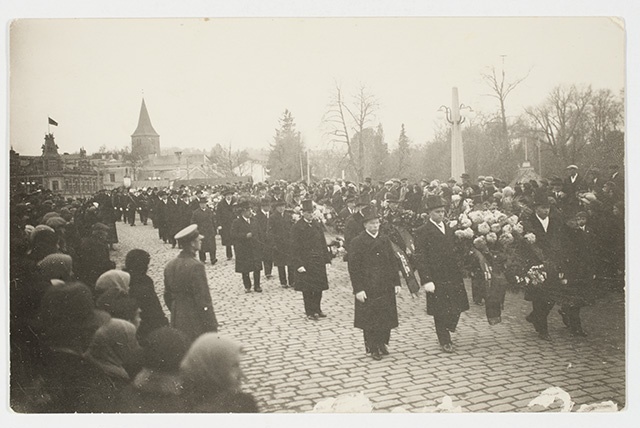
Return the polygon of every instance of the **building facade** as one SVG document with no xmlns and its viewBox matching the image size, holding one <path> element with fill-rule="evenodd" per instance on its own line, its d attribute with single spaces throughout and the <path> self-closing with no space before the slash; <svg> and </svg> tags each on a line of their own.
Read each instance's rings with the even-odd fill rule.
<svg viewBox="0 0 640 428">
<path fill-rule="evenodd" d="M 11 149 L 10 154 L 10 186 L 12 191 L 29 193 L 43 188 L 70 198 L 88 197 L 96 193 L 102 186 L 102 176 L 99 172 L 91 163 L 84 150 L 76 155 L 60 155 L 53 134 L 46 134 L 41 156 L 22 156 Z"/>
</svg>

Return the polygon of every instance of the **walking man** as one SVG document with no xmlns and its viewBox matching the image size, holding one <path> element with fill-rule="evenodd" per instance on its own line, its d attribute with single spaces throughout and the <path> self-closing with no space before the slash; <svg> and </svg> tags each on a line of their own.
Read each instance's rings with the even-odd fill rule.
<svg viewBox="0 0 640 428">
<path fill-rule="evenodd" d="M 327 316 L 321 311 L 322 292 L 328 289 L 328 279 L 325 265 L 331 262 L 331 256 L 329 252 L 323 230 L 319 223 L 313 220 L 313 200 L 302 200 L 302 217 L 291 229 L 291 250 L 292 264 L 296 270 L 294 287 L 296 291 L 302 291 L 305 310 L 308 319 L 316 321 Z"/>
<path fill-rule="evenodd" d="M 451 354 L 454 350 L 450 335 L 451 332 L 455 332 L 461 312 L 468 310 L 469 305 L 459 261 L 454 246 L 455 237 L 452 230 L 444 224 L 445 206 L 445 201 L 437 195 L 428 195 L 426 202 L 429 219 L 426 224 L 417 229 L 415 242 L 416 250 L 415 256 L 421 281 L 427 293 L 427 313 L 434 317 L 435 328 L 438 339 L 443 351 Z"/>
<path fill-rule="evenodd" d="M 292 220 L 291 216 L 286 210 L 286 202 L 281 199 L 274 203 L 275 210 L 269 223 L 269 228 L 268 232 L 272 237 L 274 242 L 273 257 L 273 262 L 278 269 L 280 283 L 283 288 L 288 288 L 294 284 L 294 272 L 291 266 L 290 259 L 290 232 L 292 225 Z"/>
<path fill-rule="evenodd" d="M 233 190 L 227 188 L 223 193 L 223 199 L 218 204 L 216 208 L 216 217 L 221 238 L 222 245 L 226 247 L 226 252 L 227 260 L 231 260 L 233 256 L 231 234 L 231 227 L 232 223 L 235 218 L 234 211 Z"/>
<path fill-rule="evenodd" d="M 388 237 L 380 233 L 380 222 L 376 210 L 372 207 L 367 207 L 362 210 L 365 231 L 358 235 L 351 243 L 348 264 L 348 268 L 355 298 L 355 309 L 354 326 L 363 330 L 366 352 L 371 354 L 373 360 L 379 360 L 389 353 L 387 347 L 390 337 L 390 329 L 398 327 L 398 318 L 395 295 L 400 291 L 400 284 L 397 261 L 392 250 L 391 242 Z"/>
<path fill-rule="evenodd" d="M 274 241 L 269 227 L 272 213 L 270 211 L 271 201 L 267 198 L 262 198 L 260 204 L 260 208 L 255 217 L 256 222 L 260 233 L 259 238 L 260 249 L 265 275 L 267 279 L 272 279 Z"/>
<path fill-rule="evenodd" d="M 203 236 L 202 246 L 199 252 L 199 260 L 204 263 L 206 260 L 206 253 L 209 253 L 211 264 L 215 264 L 217 262 L 216 253 L 216 243 L 215 238 L 216 232 L 214 212 L 207 205 L 207 198 L 199 198 L 199 208 L 194 211 L 190 222 L 197 225 L 198 229 Z"/>
<path fill-rule="evenodd" d="M 231 238 L 233 242 L 236 258 L 235 271 L 242 274 L 243 283 L 246 293 L 251 292 L 252 285 L 250 274 L 253 274 L 253 287 L 256 292 L 263 292 L 260 283 L 260 274 L 262 261 L 260 251 L 260 245 L 257 239 L 260 233 L 257 220 L 253 218 L 249 201 L 244 200 L 239 203 L 238 207 L 241 211 L 241 215 L 233 221 L 231 228 Z"/>
<path fill-rule="evenodd" d="M 190 225 L 177 233 L 174 237 L 179 243 L 182 249 L 178 256 L 167 264 L 164 271 L 164 300 L 171 313 L 171 326 L 183 332 L 192 341 L 202 334 L 210 331 L 217 332 L 218 324 L 214 311 L 207 281 L 204 264 L 196 259 L 196 255 L 201 247 L 202 238 L 196 225 Z"/>
</svg>

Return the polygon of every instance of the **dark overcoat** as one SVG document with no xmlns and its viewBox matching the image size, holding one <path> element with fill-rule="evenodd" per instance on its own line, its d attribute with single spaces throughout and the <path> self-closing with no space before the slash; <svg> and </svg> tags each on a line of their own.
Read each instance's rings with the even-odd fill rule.
<svg viewBox="0 0 640 428">
<path fill-rule="evenodd" d="M 277 266 L 286 266 L 290 264 L 290 234 L 292 223 L 291 215 L 286 212 L 281 214 L 276 211 L 273 214 L 270 219 L 269 226 L 269 233 L 274 242 L 273 259 L 273 263 Z"/>
<path fill-rule="evenodd" d="M 525 234 L 532 233 L 536 236 L 535 244 L 526 246 L 527 249 L 525 259 L 528 261 L 524 264 L 528 268 L 534 265 L 543 264 L 547 277 L 544 286 L 540 287 L 529 285 L 525 287 L 525 300 L 531 301 L 539 299 L 554 300 L 561 298 L 562 291 L 559 276 L 563 272 L 567 258 L 567 254 L 565 250 L 566 231 L 564 223 L 556 216 L 549 216 L 549 222 L 546 233 L 540 221 L 534 213 L 523 224 Z"/>
<path fill-rule="evenodd" d="M 363 223 L 364 217 L 358 212 L 356 212 L 348 218 L 344 230 L 344 245 L 345 249 L 349 254 L 351 243 L 354 238 L 361 234 L 365 229 Z"/>
<path fill-rule="evenodd" d="M 564 273 L 568 283 L 563 288 L 566 301 L 571 304 L 582 306 L 592 304 L 599 295 L 598 288 L 595 283 L 594 278 L 597 272 L 597 262 L 596 258 L 597 244 L 597 239 L 595 233 L 589 226 L 585 226 L 584 231 L 578 227 L 572 228 L 567 228 L 566 232 L 567 242 L 566 249 L 567 256 L 564 268 Z"/>
<path fill-rule="evenodd" d="M 93 290 L 98 277 L 108 270 L 115 268 L 115 263 L 110 260 L 109 251 L 109 247 L 107 243 L 92 235 L 83 239 L 78 252 L 77 259 L 74 264 L 78 279 Z"/>
<path fill-rule="evenodd" d="M 164 271 L 164 300 L 171 313 L 171 326 L 183 332 L 192 340 L 204 333 L 217 330 L 218 324 L 214 311 L 207 281 L 204 264 L 191 255 L 188 251 L 182 250 L 178 256 L 167 264 Z"/>
<path fill-rule="evenodd" d="M 468 297 L 464 286 L 461 265 L 454 247 L 455 237 L 452 230 L 446 225 L 444 234 L 430 220 L 426 224 L 417 229 L 415 242 L 416 250 L 415 258 L 422 285 L 432 281 L 435 285 L 435 292 L 427 294 L 427 314 L 435 316 L 444 316 L 463 312 L 469 309 Z"/>
<path fill-rule="evenodd" d="M 201 249 L 202 252 L 210 252 L 215 251 L 216 242 L 215 241 L 216 230 L 215 217 L 213 210 L 207 207 L 203 210 L 199 208 L 193 211 L 190 223 L 197 225 L 199 233 L 204 236 Z"/>
<path fill-rule="evenodd" d="M 348 268 L 354 295 L 361 291 L 366 291 L 367 298 L 364 303 L 355 299 L 355 309 L 354 326 L 366 330 L 388 330 L 398 326 L 398 317 L 396 305 L 395 287 L 400 285 L 399 275 L 397 267 L 397 262 L 393 253 L 390 240 L 385 235 L 379 234 L 375 239 L 365 231 L 352 240 L 348 264 Z"/>
<path fill-rule="evenodd" d="M 320 224 L 315 221 L 309 223 L 301 219 L 291 227 L 291 260 L 294 270 L 304 266 L 306 273 L 295 272 L 295 280 L 294 289 L 298 291 L 320 291 L 328 289 L 328 279 L 326 269 L 326 264 L 331 262 L 331 255 L 328 249 L 324 233 Z"/>
<path fill-rule="evenodd" d="M 135 299 L 141 311 L 140 316 L 141 321 L 137 331 L 138 338 L 142 340 L 151 332 L 161 327 L 168 325 L 168 321 L 163 311 L 159 300 L 155 290 L 153 281 L 147 274 L 133 273 L 129 272 L 131 276 L 129 288 L 129 296 Z"/>
<path fill-rule="evenodd" d="M 258 226 L 259 231 L 259 235 L 257 238 L 260 248 L 261 256 L 263 260 L 272 260 L 275 245 L 274 238 L 271 232 L 270 224 L 273 217 L 274 212 L 269 212 L 268 216 L 261 210 L 259 210 L 254 218 Z"/>
<path fill-rule="evenodd" d="M 179 199 L 175 202 L 170 197 L 165 207 L 167 231 L 167 238 L 172 239 L 181 229 L 180 225 L 181 225 L 180 215 L 181 213 L 180 206 L 181 202 Z"/>
<path fill-rule="evenodd" d="M 231 226 L 233 221 L 236 217 L 234 213 L 234 203 L 232 199 L 231 204 L 227 203 L 226 199 L 222 199 L 217 205 L 216 210 L 216 216 L 218 224 L 221 228 L 220 232 L 222 245 L 228 246 L 233 244 L 231 237 Z"/>
<path fill-rule="evenodd" d="M 254 217 L 250 219 L 250 223 L 241 215 L 233 221 L 231 228 L 231 238 L 233 243 L 236 260 L 235 265 L 235 271 L 239 273 L 245 273 L 262 270 L 262 260 L 258 238 L 260 233 L 257 222 Z M 252 234 L 251 238 L 247 238 L 248 233 Z"/>
</svg>

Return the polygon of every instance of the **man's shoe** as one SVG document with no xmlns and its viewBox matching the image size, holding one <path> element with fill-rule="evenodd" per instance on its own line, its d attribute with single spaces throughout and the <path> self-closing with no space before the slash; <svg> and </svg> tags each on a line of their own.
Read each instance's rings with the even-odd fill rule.
<svg viewBox="0 0 640 428">
<path fill-rule="evenodd" d="M 233 259 L 233 257 L 227 257 L 227 261 L 229 261 Z"/>
<path fill-rule="evenodd" d="M 387 346 L 383 344 L 382 346 L 381 344 L 380 353 L 383 355 L 389 355 L 389 352 Z"/>
<path fill-rule="evenodd" d="M 313 314 L 311 315 L 307 315 L 307 319 L 309 320 L 318 321 L 319 319 L 318 315 L 317 314 Z"/>
<path fill-rule="evenodd" d="M 442 346 L 442 350 L 446 353 L 452 353 L 454 352 L 453 347 L 454 346 L 450 343 L 448 343 L 443 345 Z"/>
<path fill-rule="evenodd" d="M 539 333 L 539 338 L 542 340 L 550 342 L 552 341 L 552 339 L 548 333 Z"/>
<path fill-rule="evenodd" d="M 211 261 L 212 266 L 213 264 L 214 266 L 217 262 L 218 260 L 217 258 Z"/>
<path fill-rule="evenodd" d="M 371 354 L 371 356 L 374 360 L 378 361 L 382 359 L 382 357 L 379 351 L 378 350 L 374 350 Z"/>
<path fill-rule="evenodd" d="M 267 274 L 266 276 L 267 277 L 265 278 L 269 280 L 273 278 L 273 275 L 271 274 Z"/>
<path fill-rule="evenodd" d="M 287 289 L 285 288 L 289 288 L 290 287 L 286 284 L 281 284 L 282 288 Z"/>
<path fill-rule="evenodd" d="M 263 291 L 261 287 L 255 287 L 255 292 L 261 293 Z"/>
<path fill-rule="evenodd" d="M 245 293 L 250 293 L 251 292 L 251 288 L 245 288 Z"/>
<path fill-rule="evenodd" d="M 322 312 L 317 313 L 319 314 L 315 314 L 320 318 L 325 318 L 328 316 Z"/>
</svg>

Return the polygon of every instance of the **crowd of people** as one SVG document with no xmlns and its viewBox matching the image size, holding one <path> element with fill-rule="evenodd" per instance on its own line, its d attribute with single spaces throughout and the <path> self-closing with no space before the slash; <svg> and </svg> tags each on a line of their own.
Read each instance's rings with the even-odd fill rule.
<svg viewBox="0 0 640 428">
<path fill-rule="evenodd" d="M 298 182 L 230 183 L 220 186 L 102 190 L 91 198 L 72 200 L 42 189 L 32 194 L 12 194 L 10 202 L 10 285 L 11 401 L 18 412 L 258 412 L 254 397 L 241 391 L 241 344 L 220 334 L 205 270 L 205 263 L 217 264 L 216 237 L 219 233 L 228 260 L 234 259 L 246 293 L 260 293 L 262 271 L 269 280 L 276 266 L 281 287 L 302 292 L 306 319 L 316 322 L 327 317 L 321 306 L 323 292 L 329 288 L 326 265 L 339 255 L 347 264 L 354 295 L 354 326 L 363 330 L 365 350 L 376 361 L 389 353 L 390 331 L 399 325 L 395 297 L 404 281 L 412 293 L 427 291 L 427 313 L 433 317 L 438 342 L 444 353 L 456 352 L 449 333 L 456 330 L 460 314 L 470 307 L 463 279 L 471 278 L 472 303 L 485 306 L 489 325 L 500 322 L 506 288 L 523 289 L 525 298 L 532 302 L 532 312 L 526 317 L 542 340 L 550 340 L 546 318 L 557 302 L 564 322 L 573 336 L 587 335 L 580 322 L 580 308 L 593 303 L 602 293 L 624 287 L 625 236 L 623 178 L 616 170 L 603 179 L 594 168 L 583 178 L 575 165 L 568 166 L 566 176 L 509 184 L 488 175 L 473 181 L 468 174 L 442 181 L 396 179 L 375 183 L 367 178 L 362 183 L 325 179 L 314 183 Z M 137 221 L 157 228 L 159 241 L 182 250 L 164 269 L 164 296 L 159 296 L 147 271 L 151 256 L 142 248 L 128 252 L 123 269 L 116 269 L 109 252 L 118 241 L 116 221 L 135 226 Z M 160 297 L 170 312 L 167 320 Z"/>
</svg>

